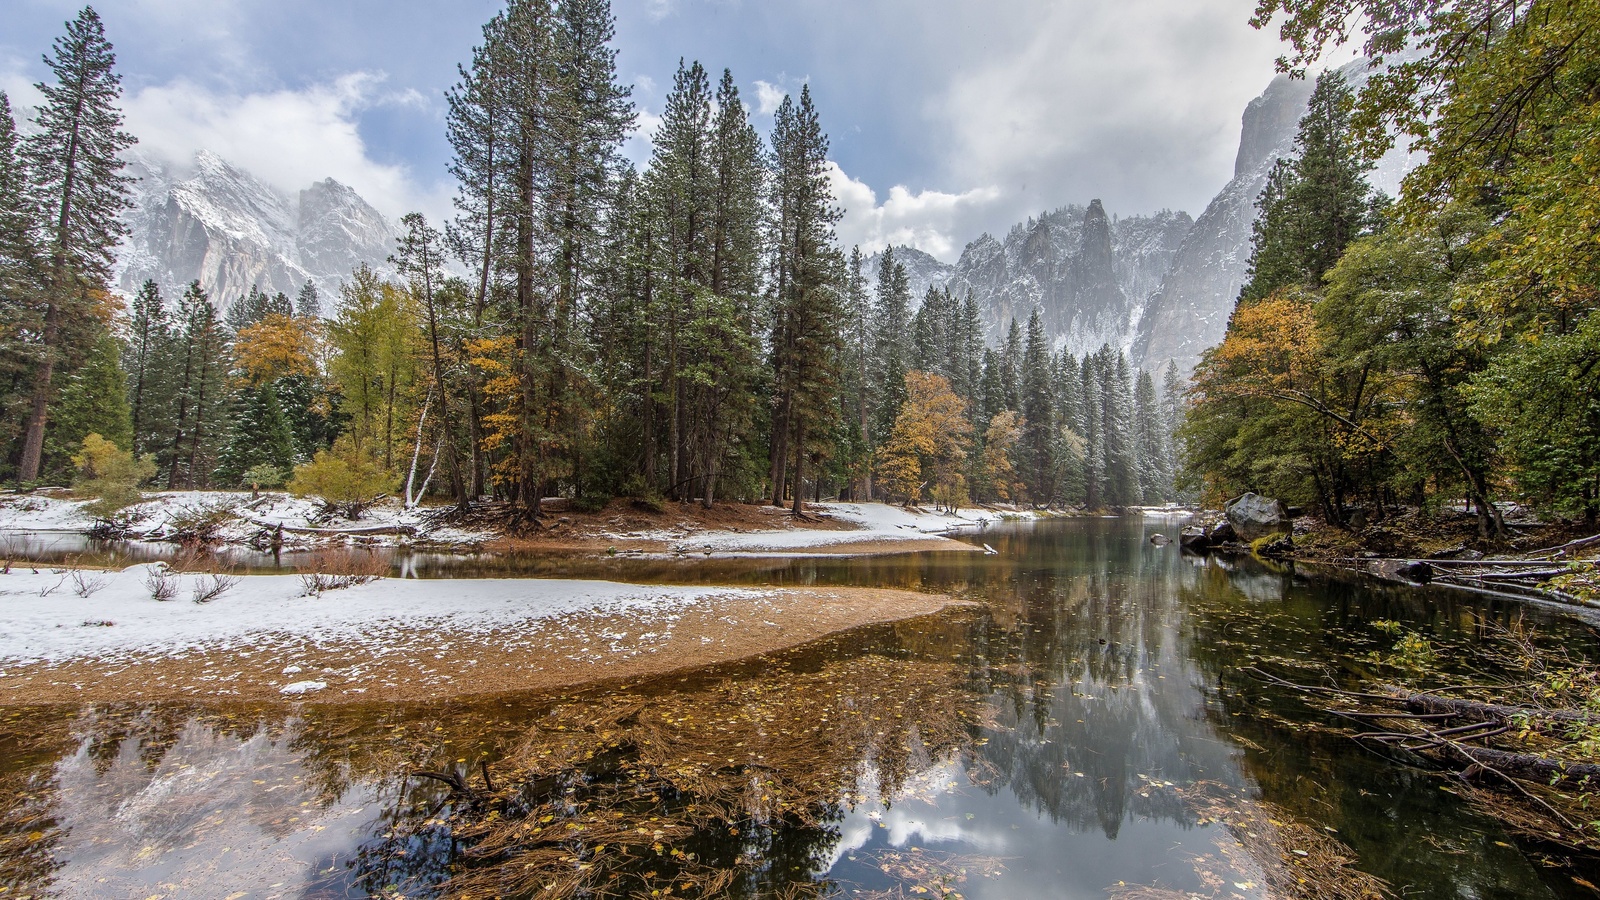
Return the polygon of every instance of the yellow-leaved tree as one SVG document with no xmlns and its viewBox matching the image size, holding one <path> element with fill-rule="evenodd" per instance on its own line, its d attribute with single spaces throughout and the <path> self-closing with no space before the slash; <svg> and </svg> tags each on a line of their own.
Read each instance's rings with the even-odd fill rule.
<svg viewBox="0 0 1600 900">
<path fill-rule="evenodd" d="M 906 374 L 907 396 L 888 439 L 880 450 L 877 471 L 884 489 L 892 496 L 904 497 L 908 504 L 915 504 L 924 497 L 924 492 L 942 506 L 956 509 L 966 500 L 966 485 L 962 467 L 966 459 L 972 428 L 966 415 L 967 403 L 952 391 L 949 381 L 943 376 L 912 370 Z"/>
</svg>

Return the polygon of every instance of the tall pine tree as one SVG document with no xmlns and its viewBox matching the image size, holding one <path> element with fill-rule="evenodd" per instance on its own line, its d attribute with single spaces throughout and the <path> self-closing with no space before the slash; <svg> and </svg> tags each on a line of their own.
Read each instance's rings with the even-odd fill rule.
<svg viewBox="0 0 1600 900">
<path fill-rule="evenodd" d="M 86 6 L 54 43 L 53 53 L 44 58 L 56 81 L 36 84 L 43 98 L 34 122 L 36 129 L 24 142 L 32 201 L 41 217 L 45 282 L 39 362 L 35 374 L 18 469 L 19 481 L 32 481 L 39 476 L 55 371 L 68 345 L 86 346 L 95 326 L 95 296 L 104 289 L 116 245 L 126 230 L 118 215 L 129 206 L 121 152 L 136 143 L 122 128 L 120 77 L 113 71 L 115 57 L 98 14 Z"/>
</svg>

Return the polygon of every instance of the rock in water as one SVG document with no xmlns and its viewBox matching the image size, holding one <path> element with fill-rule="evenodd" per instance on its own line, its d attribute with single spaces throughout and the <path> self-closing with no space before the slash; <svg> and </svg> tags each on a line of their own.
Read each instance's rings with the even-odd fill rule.
<svg viewBox="0 0 1600 900">
<path fill-rule="evenodd" d="M 1252 541 L 1275 534 L 1288 533 L 1291 528 L 1287 511 L 1281 501 L 1263 497 L 1254 493 L 1247 493 L 1228 503 L 1224 510 L 1227 518 L 1240 540 Z"/>
<path fill-rule="evenodd" d="M 1237 542 L 1238 536 L 1230 522 L 1224 521 L 1213 526 L 1208 534 L 1211 543 L 1214 545 Z"/>
<path fill-rule="evenodd" d="M 1431 582 L 1433 575 L 1433 568 L 1425 562 L 1419 561 L 1413 561 L 1396 568 L 1396 574 L 1405 579 L 1417 584 L 1427 584 Z"/>
<path fill-rule="evenodd" d="M 1150 537 L 1150 543 L 1158 547 L 1163 547 L 1172 543 L 1165 533 L 1157 532 Z"/>
<path fill-rule="evenodd" d="M 1184 549 L 1192 550 L 1198 552 L 1208 549 L 1211 545 L 1205 529 L 1192 525 L 1184 527 L 1180 533 L 1179 542 Z"/>
</svg>

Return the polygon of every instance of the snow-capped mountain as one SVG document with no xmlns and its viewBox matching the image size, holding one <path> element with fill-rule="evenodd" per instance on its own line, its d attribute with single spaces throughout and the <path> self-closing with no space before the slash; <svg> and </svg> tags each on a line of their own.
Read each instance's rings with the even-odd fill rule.
<svg viewBox="0 0 1600 900">
<path fill-rule="evenodd" d="M 895 259 L 906 271 L 912 299 L 911 309 L 916 310 L 931 287 L 944 287 L 956 273 L 956 266 L 941 261 L 926 252 L 904 245 L 895 245 L 893 249 Z M 863 270 L 870 290 L 875 286 L 882 260 L 882 250 L 865 257 Z"/>
<path fill-rule="evenodd" d="M 291 198 L 206 150 L 199 152 L 188 166 L 174 166 L 139 156 L 131 158 L 127 173 L 137 178 L 133 193 L 134 206 L 124 217 L 130 231 L 120 251 L 116 278 L 119 289 L 132 294 L 146 279 L 154 279 L 167 297 L 175 297 L 191 281 L 198 280 L 222 309 L 255 287 L 294 296 L 304 283 L 311 280 L 327 299 L 361 262 L 387 273 L 397 234 L 395 227 L 352 189 L 332 179 L 316 182 Z"/>
<path fill-rule="evenodd" d="M 948 287 L 960 297 L 971 291 L 982 313 L 987 337 L 992 343 L 1002 340 L 1013 318 L 1024 322 L 1037 304 L 1042 310 L 1044 323 L 1056 346 L 1067 348 L 1079 355 L 1099 348 L 1104 342 L 1123 349 L 1130 345 L 1147 297 L 1157 286 L 1193 222 L 1186 213 L 1166 211 L 1154 215 L 1112 219 L 1097 199 L 1085 207 L 1072 204 L 1014 226 L 1001 241 L 986 233 L 967 245 L 956 265 L 947 264 L 909 247 L 895 247 L 895 259 L 905 265 L 917 304 L 929 286 Z M 868 276 L 875 276 L 881 252 L 868 259 Z"/>
</svg>

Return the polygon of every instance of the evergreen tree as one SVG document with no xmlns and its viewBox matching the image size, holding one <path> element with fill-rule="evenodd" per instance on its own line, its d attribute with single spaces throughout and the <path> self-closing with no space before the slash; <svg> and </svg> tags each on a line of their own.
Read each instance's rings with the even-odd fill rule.
<svg viewBox="0 0 1600 900">
<path fill-rule="evenodd" d="M 874 445 L 881 445 L 887 438 L 905 400 L 905 377 L 910 368 L 910 294 L 909 281 L 903 266 L 895 260 L 892 247 L 886 247 L 880 260 L 874 297 L 872 354 L 874 359 L 872 381 L 875 405 Z"/>
<path fill-rule="evenodd" d="M 1002 388 L 1005 400 L 1003 408 L 1021 411 L 1021 375 L 1023 363 L 1023 341 L 1022 326 L 1013 318 L 1009 324 L 1006 340 L 1001 349 L 1001 368 L 1000 372 Z"/>
<path fill-rule="evenodd" d="M 42 270 L 33 210 L 27 196 L 28 181 L 20 151 L 21 145 L 7 96 L 0 91 L 0 419 L 11 424 L 25 420 L 40 349 L 34 337 L 43 331 Z M 13 455 L 7 446 L 23 437 L 9 428 L 0 437 L 0 473 L 9 468 Z"/>
<path fill-rule="evenodd" d="M 322 314 L 322 308 L 320 296 L 315 284 L 308 279 L 302 286 L 297 294 L 294 304 L 294 315 L 298 318 L 310 321 L 320 321 Z"/>
<path fill-rule="evenodd" d="M 1148 372 L 1140 370 L 1137 377 L 1134 398 L 1133 424 L 1137 478 L 1142 504 L 1157 504 L 1167 501 L 1170 491 L 1171 475 L 1166 463 L 1170 456 L 1167 446 L 1167 437 L 1163 414 L 1156 393 L 1154 382 Z"/>
<path fill-rule="evenodd" d="M 813 451 L 813 444 L 830 431 L 837 376 L 838 267 L 843 264 L 833 243 L 833 228 L 841 213 L 833 204 L 828 167 L 828 139 L 822 131 L 808 86 L 802 88 L 798 104 L 786 97 L 776 113 L 772 143 L 775 170 L 773 179 L 774 249 L 772 366 L 775 398 L 771 461 L 774 504 L 781 504 L 787 485 L 793 485 L 794 511 L 800 513 L 804 489 L 804 464 Z M 792 482 L 788 478 L 787 461 L 794 459 Z"/>
<path fill-rule="evenodd" d="M 54 404 L 53 424 L 47 436 L 42 474 L 59 484 L 70 480 L 74 467 L 71 456 L 80 451 L 86 436 L 97 433 L 123 450 L 131 449 L 133 436 L 126 387 L 126 376 L 121 367 L 118 341 L 103 326 L 96 329 L 82 361 L 67 377 Z"/>
<path fill-rule="evenodd" d="M 270 384 L 246 385 L 236 390 L 232 399 L 226 440 L 219 452 L 215 471 L 212 476 L 218 486 L 232 488 L 244 486 L 245 473 L 262 466 L 270 467 L 287 476 L 293 467 L 295 458 L 294 440 L 277 395 Z"/>
<path fill-rule="evenodd" d="M 206 292 L 194 281 L 179 299 L 173 345 L 173 409 L 172 428 L 156 458 L 170 489 L 193 489 L 207 484 L 217 448 L 226 432 L 226 403 L 225 380 L 229 368 L 224 327 Z"/>
<path fill-rule="evenodd" d="M 170 388 L 169 355 L 172 338 L 164 301 L 155 282 L 147 279 L 136 295 L 131 306 L 125 354 L 131 417 L 132 450 L 137 457 L 155 451 L 158 445 L 157 433 L 165 433 L 160 426 L 169 412 Z"/>
<path fill-rule="evenodd" d="M 31 198 L 42 223 L 45 286 L 39 356 L 18 470 L 19 480 L 32 481 L 39 475 L 56 364 L 64 358 L 64 347 L 88 345 L 95 326 L 93 291 L 104 286 L 118 241 L 126 230 L 118 215 L 129 205 L 121 152 L 134 144 L 136 139 L 121 131 L 120 78 L 113 70 L 115 57 L 97 13 L 86 6 L 54 43 L 53 54 L 44 58 L 56 81 L 36 85 L 43 98 L 34 121 L 36 129 L 24 142 Z"/>
<path fill-rule="evenodd" d="M 1022 368 L 1022 414 L 1024 421 L 1022 452 L 1025 460 L 1024 477 L 1030 498 L 1036 504 L 1047 504 L 1055 500 L 1055 463 L 1053 454 L 1056 437 L 1055 404 L 1052 382 L 1051 356 L 1039 309 L 1035 307 L 1029 318 Z"/>
<path fill-rule="evenodd" d="M 867 288 L 863 257 L 858 246 L 852 249 L 845 271 L 844 302 L 845 323 L 844 334 L 844 407 L 849 426 L 843 456 L 847 459 L 852 476 L 853 497 L 865 500 L 871 498 L 871 425 L 872 304 Z"/>
<path fill-rule="evenodd" d="M 1316 289 L 1352 240 L 1377 228 L 1383 202 L 1364 178 L 1371 167 L 1362 160 L 1350 122 L 1351 91 L 1337 71 L 1329 71 L 1319 75 L 1295 142 L 1297 157 L 1277 163 L 1258 202 L 1260 214 L 1254 225 L 1248 281 L 1240 294 L 1243 301 L 1259 301 L 1281 287 L 1300 285 Z"/>
</svg>

